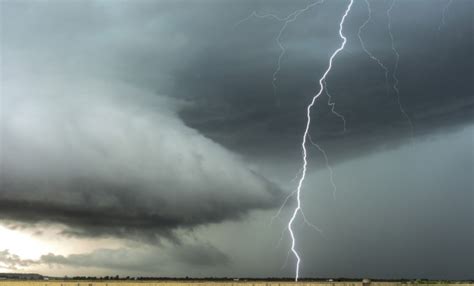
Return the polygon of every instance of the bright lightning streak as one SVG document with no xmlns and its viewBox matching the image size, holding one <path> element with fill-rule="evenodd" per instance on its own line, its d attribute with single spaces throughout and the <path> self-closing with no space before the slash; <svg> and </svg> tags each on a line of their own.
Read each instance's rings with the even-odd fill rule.
<svg viewBox="0 0 474 286">
<path fill-rule="evenodd" d="M 271 217 L 270 224 L 268 225 L 272 225 L 275 219 L 277 219 L 280 215 L 284 207 L 285 207 L 291 197 L 292 198 L 296 193 L 296 189 L 287 195 L 284 201 L 275 215 Z M 309 221 L 303 213 L 303 222 L 308 226 L 314 229 L 320 233 L 321 234 L 323 233 L 321 229 Z M 279 247 L 283 239 L 283 236 L 288 229 L 287 227 L 283 229 L 281 233 L 280 238 L 275 246 L 275 247 Z M 293 182 L 298 179 L 299 175 L 302 171 L 302 167 L 300 169 L 293 179 L 289 182 Z M 292 251 L 290 250 L 287 252 L 289 253 Z M 285 263 L 286 266 L 286 261 Z"/>
<path fill-rule="evenodd" d="M 272 225 L 275 219 L 277 219 L 280 215 L 283 209 L 286 205 L 290 199 L 290 198 L 294 196 L 296 192 L 296 190 L 295 190 L 288 194 L 283 202 L 280 207 L 276 214 L 271 218 L 269 226 L 270 225 Z M 300 168 L 300 169 L 296 174 L 292 180 L 290 180 L 290 183 L 292 183 L 298 179 L 299 175 L 302 171 L 302 168 Z M 283 234 L 286 229 L 281 233 Z M 281 242 L 281 237 L 280 240 Z"/>
<path fill-rule="evenodd" d="M 304 212 L 301 211 L 303 222 L 307 225 L 311 227 L 321 234 L 325 238 L 327 239 L 328 238 L 324 236 L 322 230 L 318 228 L 318 227 L 307 220 L 305 215 Z M 291 254 L 291 249 L 289 249 L 286 256 L 284 263 L 280 269 L 284 269 L 287 265 L 289 258 L 290 252 Z M 281 235 L 280 240 L 278 244 L 280 244 L 283 238 L 284 231 L 287 229 L 285 228 Z"/>
<path fill-rule="evenodd" d="M 317 226 L 309 221 L 306 217 L 306 216 L 302 210 L 300 210 L 303 219 L 303 223 L 308 226 L 312 228 L 324 237 L 324 234 L 322 230 Z M 276 244 L 275 246 L 277 249 L 283 240 L 283 236 L 288 229 L 287 227 L 283 229 L 281 233 L 280 238 Z M 288 251 L 291 252 L 291 249 Z"/>
<path fill-rule="evenodd" d="M 398 87 L 399 81 L 397 74 L 399 63 L 400 56 L 397 49 L 396 48 L 394 43 L 394 39 L 391 26 L 392 24 L 392 18 L 391 13 L 396 1 L 397 0 L 393 0 L 389 8 L 386 13 L 387 14 L 388 22 L 388 28 L 389 34 L 391 41 L 391 46 L 392 50 L 395 55 L 395 63 L 394 68 L 392 74 L 393 82 L 394 80 L 393 88 L 396 94 L 398 104 L 401 112 L 406 119 L 409 124 L 411 128 L 412 135 L 413 135 L 414 129 L 413 123 L 403 107 L 402 102 L 401 104 L 400 92 Z"/>
<path fill-rule="evenodd" d="M 389 92 L 389 82 L 388 78 L 389 74 L 389 70 L 381 61 L 381 60 L 376 57 L 370 52 L 368 50 L 362 38 L 362 33 L 364 29 L 370 22 L 372 18 L 372 11 L 369 0 L 365 0 L 366 5 L 368 10 L 368 15 L 366 20 L 359 28 L 358 33 L 358 37 L 362 48 L 365 53 L 373 60 L 384 70 L 387 89 L 387 95 Z"/>
<path fill-rule="evenodd" d="M 343 25 L 346 18 L 351 9 L 354 0 L 350 0 L 350 1 L 343 15 L 339 24 L 339 37 L 343 40 L 341 45 L 338 49 L 334 51 L 329 60 L 329 64 L 327 69 L 322 76 L 319 81 L 320 89 L 318 93 L 313 97 L 311 103 L 307 107 L 307 121 L 301 145 L 302 147 L 303 169 L 302 174 L 298 183 L 296 198 L 297 198 L 297 205 L 293 212 L 288 224 L 288 230 L 289 230 L 292 242 L 291 243 L 291 250 L 296 258 L 297 259 L 295 277 L 295 281 L 298 281 L 299 275 L 299 271 L 301 259 L 296 249 L 296 242 L 294 233 L 292 228 L 294 220 L 297 218 L 298 213 L 302 213 L 301 202 L 301 189 L 306 176 L 307 166 L 307 158 L 306 141 L 308 137 L 309 133 L 309 129 L 311 125 L 311 109 L 314 105 L 316 100 L 322 93 L 324 89 L 324 82 L 327 76 L 331 70 L 333 61 L 339 52 L 343 50 L 347 41 L 346 37 L 342 34 Z"/>
<path fill-rule="evenodd" d="M 281 63 L 282 59 L 286 53 L 286 49 L 281 40 L 282 35 L 289 24 L 297 20 L 298 17 L 315 6 L 325 2 L 325 0 L 319 0 L 309 4 L 303 8 L 297 10 L 282 18 L 274 14 L 259 14 L 258 12 L 254 11 L 248 16 L 235 24 L 234 28 L 249 20 L 249 19 L 253 17 L 261 19 L 272 19 L 283 23 L 283 24 L 277 34 L 276 41 L 280 51 L 277 62 L 277 66 L 272 75 L 272 81 L 273 93 L 276 99 L 277 89 L 277 84 L 278 74 L 281 70 Z M 296 194 L 296 190 L 286 196 L 284 201 L 275 215 L 271 218 L 270 225 L 272 225 L 275 219 L 279 217 L 283 209 L 291 198 Z M 341 118 L 344 124 L 344 132 L 346 129 L 346 122 L 344 116 L 343 116 L 335 111 L 335 103 L 331 101 L 331 95 L 326 91 L 328 98 L 328 104 L 331 108 L 332 113 Z M 307 220 L 303 213 L 302 214 L 304 223 L 319 232 L 323 232 L 318 227 Z M 301 168 L 291 182 L 297 180 L 302 170 Z M 277 246 L 281 243 L 282 237 L 287 229 L 286 227 L 283 231 Z M 330 170 L 330 171 L 332 175 L 332 170 Z"/>
</svg>

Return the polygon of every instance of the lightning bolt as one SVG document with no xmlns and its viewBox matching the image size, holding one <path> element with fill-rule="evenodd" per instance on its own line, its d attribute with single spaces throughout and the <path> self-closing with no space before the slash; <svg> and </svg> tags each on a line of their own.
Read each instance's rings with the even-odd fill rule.
<svg viewBox="0 0 474 286">
<path fill-rule="evenodd" d="M 309 10 L 316 5 L 324 3 L 326 0 L 321 0 L 310 3 L 306 6 L 291 13 L 285 17 L 281 17 L 277 15 L 268 13 L 266 14 L 261 14 L 256 11 L 254 11 L 245 18 L 241 20 L 234 25 L 234 28 L 249 20 L 253 17 L 261 19 L 271 19 L 283 23 L 279 30 L 275 40 L 280 50 L 276 67 L 272 75 L 272 84 L 274 97 L 277 98 L 277 83 L 278 75 L 281 70 L 281 63 L 283 58 L 286 53 L 286 49 L 281 40 L 282 35 L 290 23 L 296 21 L 298 17 Z M 346 121 L 344 116 L 335 111 L 335 102 L 332 102 L 332 98 L 327 89 L 325 89 L 328 97 L 328 104 L 331 108 L 331 112 L 343 121 L 344 133 L 346 130 Z M 291 198 L 298 192 L 295 190 L 287 195 L 285 199 L 276 214 L 271 219 L 269 225 L 272 225 L 275 219 L 279 217 L 283 209 Z M 325 151 L 314 143 L 322 153 L 326 160 L 326 164 L 329 170 L 331 183 L 333 186 L 333 194 L 335 198 L 336 190 L 337 190 L 333 179 L 333 171 L 329 165 L 327 155 Z M 301 210 L 301 214 L 304 223 L 318 232 L 322 234 L 322 231 L 308 220 Z M 283 238 L 283 234 L 289 229 L 285 228 L 282 232 L 280 239 L 277 244 L 277 246 L 280 244 Z M 296 175 L 292 182 L 298 179 L 299 175 L 302 171 L 302 167 Z M 324 80 L 324 84 L 326 87 L 326 83 Z"/>
<path fill-rule="evenodd" d="M 333 114 L 341 119 L 343 123 L 343 133 L 347 132 L 346 131 L 346 121 L 344 116 L 339 113 L 335 111 L 335 102 L 332 101 L 332 97 L 328 90 L 327 85 L 325 79 L 324 81 L 324 89 L 328 99 L 327 105 L 331 107 L 331 111 Z M 327 157 L 327 155 L 325 151 L 323 150 L 324 149 L 318 148 L 325 157 Z M 328 167 L 329 169 L 329 165 L 327 165 Z"/>
<path fill-rule="evenodd" d="M 308 164 L 306 145 L 308 141 L 321 152 L 325 160 L 326 166 L 329 171 L 330 179 L 333 189 L 333 194 L 335 198 L 337 190 L 334 180 L 334 174 L 333 170 L 330 166 L 327 154 L 323 148 L 313 141 L 309 133 L 311 125 L 311 110 L 317 100 L 324 91 L 328 98 L 327 105 L 330 107 L 333 114 L 341 119 L 344 125 L 344 133 L 346 130 L 346 121 L 344 116 L 335 111 L 335 104 L 328 90 L 326 81 L 328 74 L 332 71 L 333 62 L 336 57 L 345 47 L 347 40 L 343 33 L 343 28 L 346 18 L 351 11 L 354 0 L 349 0 L 346 8 L 340 20 L 338 33 L 343 42 L 339 46 L 332 54 L 329 59 L 328 67 L 319 80 L 319 90 L 312 98 L 311 102 L 306 108 L 306 115 L 307 119 L 301 143 L 303 164 L 293 181 L 299 178 L 296 189 L 292 192 L 288 194 L 276 215 L 272 217 L 272 221 L 279 216 L 283 208 L 292 197 L 296 196 L 296 205 L 288 222 L 287 226 L 282 232 L 279 244 L 286 230 L 288 230 L 291 238 L 291 246 L 287 253 L 286 263 L 291 252 L 296 259 L 295 280 L 297 283 L 299 276 L 301 258 L 296 248 L 296 239 L 293 228 L 293 225 L 298 215 L 302 217 L 303 222 L 312 227 L 319 232 L 322 232 L 318 227 L 308 221 L 303 211 L 301 203 L 301 192 L 306 176 Z M 320 0 L 312 3 L 301 9 L 295 11 L 285 17 L 280 17 L 274 14 L 260 14 L 254 11 L 250 15 L 238 22 L 235 26 L 239 25 L 253 17 L 264 19 L 272 19 L 282 23 L 275 40 L 280 50 L 276 67 L 272 75 L 272 80 L 273 92 L 276 98 L 277 90 L 277 83 L 278 75 L 281 70 L 281 63 L 283 58 L 286 53 L 286 49 L 281 40 L 282 35 L 289 24 L 295 21 L 302 14 L 314 6 L 325 2 L 325 0 Z M 395 45 L 394 37 L 392 31 L 392 11 L 397 0 L 392 0 L 389 7 L 386 11 L 388 31 L 391 43 L 391 49 L 395 57 L 395 61 L 391 75 L 393 82 L 392 88 L 395 93 L 400 111 L 409 123 L 413 136 L 413 124 L 402 104 L 400 96 L 399 84 L 399 80 L 397 76 L 400 58 L 400 55 Z M 367 18 L 359 28 L 357 34 L 362 48 L 369 58 L 376 62 L 384 72 L 387 89 L 387 93 L 390 93 L 389 81 L 390 69 L 378 58 L 368 50 L 362 36 L 363 32 L 366 27 L 372 20 L 372 10 L 369 0 L 364 0 L 367 7 L 368 13 Z M 448 0 L 442 12 L 442 17 L 439 30 L 445 22 L 445 15 L 453 0 Z"/>
<path fill-rule="evenodd" d="M 333 188 L 333 195 L 334 199 L 336 199 L 337 187 L 334 180 L 334 172 L 331 166 L 330 165 L 328 156 L 325 150 L 312 140 L 312 139 L 309 133 L 308 136 L 308 138 L 311 144 L 319 150 L 322 154 L 325 160 L 326 166 L 329 172 L 330 181 Z"/>
<path fill-rule="evenodd" d="M 304 222 L 307 226 L 308 225 L 314 229 L 322 235 L 323 235 L 323 238 L 328 239 L 323 234 L 322 230 L 321 230 L 315 225 L 311 223 L 307 220 L 305 215 L 304 212 L 301 212 L 303 220 L 303 224 Z M 281 268 L 279 269 L 283 270 L 287 265 L 291 251 L 291 249 L 289 249 L 286 256 L 285 260 Z M 281 235 L 279 243 L 281 243 L 281 242 L 283 238 L 284 230 Z"/>
<path fill-rule="evenodd" d="M 278 46 L 280 50 L 279 57 L 278 55 L 277 65 L 272 75 L 272 84 L 274 97 L 276 98 L 277 92 L 277 84 L 278 74 L 281 70 L 281 62 L 283 58 L 286 53 L 286 49 L 281 40 L 283 33 L 289 24 L 297 20 L 299 16 L 313 7 L 319 4 L 322 4 L 326 0 L 320 0 L 311 3 L 301 9 L 297 10 L 282 18 L 274 14 L 259 14 L 258 12 L 254 11 L 248 16 L 238 22 L 235 26 L 239 25 L 253 17 L 264 19 L 270 18 L 283 23 L 277 35 L 276 40 Z"/>
<path fill-rule="evenodd" d="M 372 18 L 372 11 L 369 0 L 365 0 L 366 5 L 368 10 L 368 15 L 366 20 L 359 28 L 358 33 L 358 37 L 362 48 L 364 52 L 384 70 L 385 74 L 385 78 L 387 90 L 387 95 L 389 92 L 389 69 L 383 64 L 381 60 L 376 57 L 370 52 L 368 50 L 362 38 L 362 33 L 364 29 L 370 22 Z"/>
<path fill-rule="evenodd" d="M 388 30 L 391 41 L 391 48 L 395 56 L 395 61 L 394 68 L 392 73 L 392 77 L 394 82 L 393 87 L 393 91 L 394 89 L 397 99 L 397 101 L 400 111 L 406 119 L 410 126 L 412 135 L 413 136 L 414 131 L 414 127 L 412 122 L 410 118 L 406 112 L 401 102 L 400 93 L 398 86 L 399 80 L 397 74 L 399 63 L 400 56 L 395 46 L 394 41 L 394 37 L 392 31 L 392 18 L 391 14 L 392 10 L 395 6 L 396 0 L 392 0 L 391 4 L 389 8 L 386 13 L 388 21 Z"/>
<path fill-rule="evenodd" d="M 398 106 L 400 111 L 409 124 L 411 128 L 412 137 L 413 135 L 414 129 L 412 121 L 405 110 L 401 102 L 400 92 L 398 87 L 399 81 L 397 74 L 399 63 L 400 56 L 395 46 L 394 41 L 394 37 L 392 31 L 392 21 L 391 12 L 395 4 L 396 0 L 393 0 L 391 3 L 389 8 L 386 13 L 388 22 L 388 32 L 391 42 L 391 48 L 393 53 L 395 57 L 395 62 L 392 74 L 393 85 L 392 88 L 395 92 Z M 369 51 L 368 50 L 362 37 L 362 33 L 365 28 L 370 22 L 372 18 L 372 11 L 371 6 L 369 0 L 364 0 L 366 4 L 368 11 L 368 15 L 366 20 L 359 28 L 358 33 L 358 37 L 362 48 L 364 52 L 384 70 L 385 78 L 387 89 L 387 95 L 389 92 L 389 70 L 387 66 L 378 58 Z"/>
<path fill-rule="evenodd" d="M 342 32 L 344 23 L 347 16 L 350 11 L 353 4 L 353 0 L 350 0 L 348 5 L 343 15 L 339 24 L 339 35 L 342 40 L 340 47 L 334 51 L 329 60 L 328 67 L 322 76 L 319 81 L 320 88 L 318 93 L 313 96 L 311 103 L 307 106 L 306 111 L 307 118 L 306 125 L 301 144 L 302 150 L 303 168 L 301 176 L 298 183 L 296 195 L 297 205 L 288 223 L 288 228 L 291 239 L 291 250 L 296 259 L 295 280 L 297 282 L 299 278 L 299 272 L 301 259 L 296 249 L 296 241 L 293 229 L 293 224 L 298 214 L 303 215 L 301 204 L 301 190 L 306 176 L 307 166 L 307 153 L 306 144 L 311 124 L 311 109 L 314 105 L 317 98 L 321 95 L 324 90 L 325 85 L 324 84 L 326 78 L 332 68 L 332 64 L 335 57 L 344 49 L 347 40 Z"/>
</svg>

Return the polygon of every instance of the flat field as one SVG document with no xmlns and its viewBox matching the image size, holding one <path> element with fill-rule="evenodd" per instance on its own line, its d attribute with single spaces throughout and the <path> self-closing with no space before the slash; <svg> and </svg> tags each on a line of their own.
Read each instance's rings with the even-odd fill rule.
<svg viewBox="0 0 474 286">
<path fill-rule="evenodd" d="M 362 286 L 362 282 L 300 282 L 296 283 L 292 282 L 241 282 L 185 282 L 141 281 L 61 281 L 10 281 L 6 280 L 4 281 L 0 281 L 0 286 Z M 474 283 L 425 283 L 421 284 L 413 283 L 387 282 L 372 282 L 369 286 L 408 286 L 412 285 L 427 286 L 474 286 Z"/>
</svg>

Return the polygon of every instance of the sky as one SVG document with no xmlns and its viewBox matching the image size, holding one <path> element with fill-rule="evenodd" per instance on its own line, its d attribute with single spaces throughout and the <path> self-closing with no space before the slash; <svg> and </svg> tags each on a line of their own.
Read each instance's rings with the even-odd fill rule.
<svg viewBox="0 0 474 286">
<path fill-rule="evenodd" d="M 35 272 L 47 275 L 221 277 L 294 277 L 296 258 L 289 252 L 291 241 L 286 227 L 296 203 L 294 197 L 288 197 L 296 188 L 302 164 L 301 143 L 306 122 L 306 107 L 319 89 L 319 79 L 327 68 L 331 54 L 340 46 L 339 23 L 349 1 L 327 0 L 312 6 L 313 1 L 250 0 L 64 1 L 2 0 L 0 10 L 0 272 Z M 295 222 L 296 247 L 301 257 L 300 277 L 339 277 L 473 279 L 474 251 L 474 96 L 474 67 L 473 2 L 469 0 L 368 0 L 355 0 L 341 30 L 348 40 L 343 50 L 335 58 L 323 92 L 311 110 L 310 137 L 326 154 L 308 142 L 308 169 L 301 193 L 304 218 L 300 215 Z M 309 9 L 287 23 L 278 20 L 310 5 Z"/>
</svg>

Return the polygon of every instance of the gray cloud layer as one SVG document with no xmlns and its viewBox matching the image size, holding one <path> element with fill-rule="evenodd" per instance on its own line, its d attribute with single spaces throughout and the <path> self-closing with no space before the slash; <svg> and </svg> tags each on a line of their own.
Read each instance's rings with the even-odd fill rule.
<svg viewBox="0 0 474 286">
<path fill-rule="evenodd" d="M 156 232 L 170 236 L 170 231 L 179 227 L 186 228 L 238 218 L 253 209 L 273 208 L 276 204 L 279 192 L 277 187 L 246 167 L 240 158 L 186 126 L 174 114 L 172 104 L 138 90 L 117 84 L 111 85 L 96 85 L 92 80 L 79 86 L 75 83 L 67 84 L 63 81 L 43 81 L 37 85 L 31 79 L 28 86 L 22 86 L 20 82 L 3 81 L 4 102 L 7 107 L 2 110 L 2 175 L 0 199 L 0 214 L 3 219 L 30 222 L 56 222 L 70 227 L 69 234 L 88 235 L 110 234 L 123 236 L 127 234 L 148 233 L 151 239 Z"/>
<path fill-rule="evenodd" d="M 304 109 L 310 98 L 316 92 L 318 77 L 327 65 L 328 56 L 340 42 L 336 32 L 339 17 L 344 8 L 344 1 L 330 1 L 316 6 L 290 24 L 282 35 L 281 41 L 287 49 L 277 81 L 277 93 L 275 97 L 271 84 L 280 50 L 275 39 L 282 24 L 275 21 L 252 18 L 240 25 L 234 26 L 254 10 L 285 15 L 297 8 L 306 6 L 306 1 L 241 1 L 230 3 L 224 1 L 160 3 L 142 1 L 135 5 L 93 2 L 66 4 L 61 2 L 47 6 L 40 3 L 4 3 L 4 58 L 7 74 L 12 76 L 25 70 L 82 77 L 86 74 L 95 78 L 113 78 L 194 103 L 178 111 L 185 123 L 225 146 L 251 156 L 271 156 L 277 152 L 283 156 L 296 156 L 305 116 Z M 446 12 L 446 23 L 438 31 L 444 4 L 431 1 L 397 1 L 392 12 L 394 43 L 401 56 L 398 73 L 401 102 L 414 124 L 416 135 L 423 135 L 435 129 L 456 127 L 472 121 L 473 68 L 472 1 L 458 0 Z M 410 128 L 400 111 L 394 91 L 387 92 L 383 70 L 362 51 L 357 35 L 358 29 L 368 16 L 364 1 L 356 1 L 343 30 L 348 39 L 347 48 L 336 61 L 327 82 L 338 112 L 346 116 L 348 132 L 341 137 L 342 122 L 331 113 L 323 96 L 314 111 L 314 118 L 318 123 L 311 128 L 312 137 L 327 144 L 328 151 L 342 160 L 371 151 L 389 142 L 393 145 L 410 135 Z M 393 84 L 392 73 L 395 62 L 388 35 L 386 10 L 390 2 L 373 2 L 373 18 L 362 35 L 369 50 L 383 61 L 390 70 L 389 86 Z"/>
<path fill-rule="evenodd" d="M 282 60 L 282 68 L 277 78 L 277 96 L 273 95 L 271 82 L 280 50 L 275 40 L 281 24 L 276 21 L 251 18 L 230 31 L 228 36 L 215 41 L 180 73 L 180 92 L 194 96 L 198 104 L 181 113 L 186 122 L 226 145 L 247 154 L 296 156 L 305 118 L 305 107 L 318 88 L 317 81 L 327 65 L 328 55 L 341 43 L 337 33 L 337 24 L 344 7 L 344 1 L 327 1 L 291 23 L 282 35 L 281 40 L 287 51 Z M 423 135 L 437 129 L 461 126 L 473 120 L 473 55 L 474 45 L 472 27 L 472 1 L 458 1 L 447 11 L 450 22 L 438 31 L 442 5 L 433 1 L 397 1 L 392 12 L 394 43 L 400 54 L 398 74 L 401 103 L 413 122 L 415 135 Z M 362 34 L 368 49 L 390 69 L 388 94 L 383 70 L 363 52 L 357 37 L 358 28 L 366 20 L 367 12 L 364 1 L 355 1 L 353 10 L 347 19 L 344 32 L 348 39 L 346 48 L 335 61 L 333 70 L 328 77 L 328 88 L 336 104 L 336 111 L 345 116 L 348 130 L 342 135 L 342 121 L 331 113 L 325 94 L 319 99 L 313 112 L 314 124 L 311 129 L 311 137 L 324 144 L 334 161 L 344 160 L 375 150 L 384 145 L 397 145 L 411 134 L 410 127 L 400 110 L 394 90 L 392 76 L 395 60 L 388 35 L 386 10 L 390 2 L 372 1 L 373 18 Z M 283 15 L 291 6 L 279 3 L 274 5 L 250 6 L 262 12 L 273 12 Z M 202 68 L 207 66 L 217 67 L 212 69 Z"/>
<path fill-rule="evenodd" d="M 117 271 L 115 270 L 135 271 L 135 273 L 159 273 L 161 269 L 168 269 L 172 266 L 178 265 L 185 268 L 204 269 L 211 267 L 216 267 L 227 266 L 231 263 L 230 258 L 218 249 L 208 243 L 194 244 L 187 243 L 182 245 L 173 247 L 166 249 L 161 249 L 153 247 L 138 248 L 98 249 L 88 253 L 65 255 L 67 256 L 50 253 L 46 254 L 35 260 L 31 259 L 23 259 L 7 250 L 0 251 L 0 266 L 13 270 L 20 270 L 26 267 L 38 266 L 61 267 L 97 268 Z"/>
<path fill-rule="evenodd" d="M 18 256 L 18 255 L 10 253 L 9 250 L 2 250 L 4 251 L 0 251 L 0 267 L 9 269 L 16 270 L 22 267 L 26 267 L 36 263 L 32 260 L 22 259 Z"/>
<path fill-rule="evenodd" d="M 316 90 L 318 78 L 326 67 L 329 54 L 340 44 L 336 28 L 346 1 L 329 1 L 312 9 L 289 25 L 281 39 L 287 49 L 277 81 L 277 95 L 273 94 L 271 83 L 279 53 L 275 38 L 281 26 L 278 22 L 252 18 L 236 27 L 235 24 L 255 10 L 285 15 L 306 5 L 308 1 L 142 1 L 134 2 L 1 1 L 1 37 L 0 172 L 0 220 L 23 224 L 58 223 L 65 226 L 64 235 L 137 237 L 154 243 L 159 236 L 177 240 L 173 232 L 181 229 L 192 230 L 200 226 L 240 219 L 253 210 L 275 208 L 281 198 L 279 188 L 248 167 L 246 160 L 267 168 L 274 178 L 289 178 L 298 170 L 301 134 L 305 118 L 305 107 Z M 428 0 L 420 1 L 398 0 L 393 10 L 394 44 L 400 52 L 399 81 L 401 102 L 414 124 L 414 138 L 460 128 L 473 122 L 473 47 L 472 13 L 474 1 L 454 0 L 446 14 L 446 23 L 438 31 L 444 3 Z M 341 121 L 331 113 L 325 97 L 321 97 L 313 112 L 311 134 L 328 152 L 332 163 L 345 161 L 388 147 L 398 146 L 410 138 L 410 128 L 401 113 L 392 88 L 388 93 L 383 72 L 361 49 L 356 32 L 368 15 L 363 1 L 356 1 L 344 29 L 349 42 L 336 61 L 327 82 L 338 112 L 346 116 L 348 131 L 343 135 Z M 387 32 L 386 10 L 391 1 L 371 1 L 374 11 L 373 20 L 363 35 L 369 50 L 382 59 L 392 72 L 394 59 Z M 117 253 L 101 250 L 94 253 L 72 256 L 49 255 L 43 258 L 69 265 L 91 264 L 100 267 Z M 452 181 L 438 192 L 445 195 L 449 190 L 460 190 L 459 202 L 472 201 L 472 180 L 462 172 L 438 171 L 436 176 L 465 179 Z M 204 256 L 210 261 L 227 261 L 224 254 L 210 246 L 185 248 L 172 254 L 175 259 L 193 262 L 196 256 Z M 345 249 L 330 263 L 320 262 L 320 268 L 304 271 L 319 276 L 319 269 L 338 275 L 342 259 L 356 262 L 360 253 L 352 251 L 352 242 L 346 234 Z M 370 171 L 365 181 L 356 187 L 353 194 L 368 189 L 373 168 L 382 171 L 399 159 L 396 154 L 382 162 L 356 165 L 357 172 Z M 369 227 L 381 222 L 379 213 L 394 211 L 394 206 L 379 196 L 371 206 L 384 202 L 386 209 L 378 208 Z M 443 224 L 437 220 L 420 215 L 418 205 L 409 207 L 422 226 L 427 221 L 435 228 Z M 344 205 L 348 218 L 364 221 L 364 215 L 357 212 L 359 205 Z M 390 237 L 381 242 L 361 233 L 357 241 L 382 247 Z M 393 172 L 379 175 L 396 185 L 406 177 Z M 453 223 L 455 215 L 442 218 L 457 231 L 467 225 L 465 219 L 458 225 Z M 360 182 L 353 169 L 336 177 Z M 4 251 L 2 258 L 15 267 L 20 259 Z M 452 256 L 473 245 L 466 240 L 454 251 L 442 253 Z M 260 268 L 244 259 L 247 272 L 261 275 Z M 303 236 L 316 257 L 320 257 L 310 236 Z M 432 188 L 428 186 L 406 184 L 405 190 Z M 334 257 L 335 241 L 322 258 Z M 375 269 L 373 273 L 383 273 L 369 262 L 359 270 Z M 439 150 L 423 156 L 420 161 L 439 155 Z M 107 266 L 120 269 L 133 268 L 133 264 Z M 375 187 L 358 200 L 378 193 Z M 414 254 L 423 242 L 411 243 Z M 357 235 L 358 225 L 353 221 L 351 233 Z M 318 184 L 308 180 L 306 188 L 313 189 Z M 465 267 L 451 275 L 467 275 Z M 468 204 L 461 214 L 473 214 Z M 472 169 L 472 153 L 465 156 Z M 151 261 L 159 254 L 153 253 L 144 261 Z M 389 193 L 395 197 L 400 191 L 395 188 Z M 317 197 L 309 203 L 328 201 Z M 415 159 L 420 153 L 406 151 Z M 401 273 L 418 274 L 402 268 Z M 352 189 L 353 183 L 347 181 L 347 189 Z M 422 196 L 419 202 L 431 201 Z M 248 240 L 241 248 L 253 244 Z M 426 181 L 432 179 L 427 171 Z M 341 235 L 338 228 L 333 235 Z"/>
</svg>

